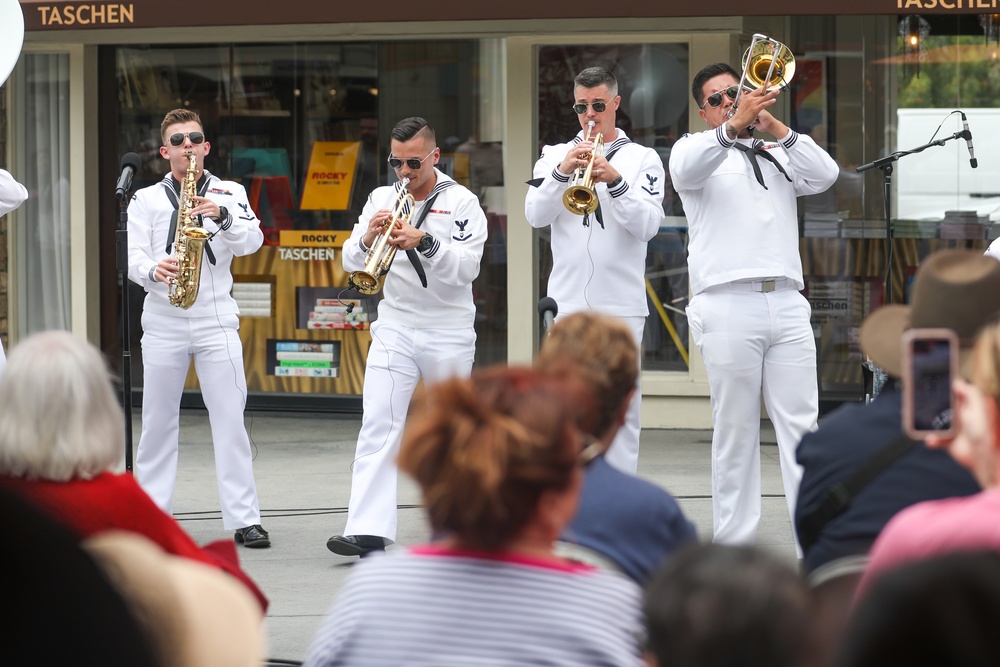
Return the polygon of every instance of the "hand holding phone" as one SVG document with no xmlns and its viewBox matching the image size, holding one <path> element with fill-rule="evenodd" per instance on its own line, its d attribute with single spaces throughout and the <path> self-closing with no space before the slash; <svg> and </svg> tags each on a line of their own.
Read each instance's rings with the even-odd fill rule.
<svg viewBox="0 0 1000 667">
<path fill-rule="evenodd" d="M 953 329 L 912 329 L 905 332 L 902 339 L 903 373 L 903 398 L 902 415 L 904 432 L 913 439 L 921 440 L 928 436 L 949 437 L 954 434 L 952 417 L 955 403 L 952 383 L 957 376 L 959 342 Z"/>
</svg>

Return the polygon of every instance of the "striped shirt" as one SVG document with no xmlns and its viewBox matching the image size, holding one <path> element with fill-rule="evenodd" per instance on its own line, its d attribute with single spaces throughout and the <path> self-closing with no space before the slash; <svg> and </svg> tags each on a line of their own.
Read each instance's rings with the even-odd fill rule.
<svg viewBox="0 0 1000 667">
<path fill-rule="evenodd" d="M 306 667 L 345 665 L 372 667 L 489 667 L 534 665 L 555 666 L 636 666 L 641 664 L 639 650 L 642 629 L 640 588 L 621 575 L 574 564 L 553 562 L 513 555 L 491 555 L 427 546 L 362 561 L 352 572 L 310 646 L 305 663 Z"/>
</svg>

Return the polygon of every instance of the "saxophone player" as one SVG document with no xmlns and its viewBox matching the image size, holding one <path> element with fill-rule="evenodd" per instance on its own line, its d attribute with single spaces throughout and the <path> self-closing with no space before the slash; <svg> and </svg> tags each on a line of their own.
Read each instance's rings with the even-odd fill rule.
<svg viewBox="0 0 1000 667">
<path fill-rule="evenodd" d="M 144 377 L 141 433 L 135 461 L 135 476 L 142 487 L 165 512 L 171 513 L 178 458 L 179 408 L 184 383 L 192 357 L 210 419 L 224 529 L 235 531 L 235 542 L 251 548 L 270 547 L 269 534 L 262 528 L 249 439 L 243 422 L 247 391 L 237 303 L 230 294 L 233 282 L 230 268 L 233 257 L 255 253 L 264 242 L 259 220 L 250 207 L 244 187 L 237 183 L 222 180 L 203 168 L 211 147 L 198 114 L 184 108 L 168 112 L 161 123 L 161 157 L 168 161 L 170 170 L 160 182 L 137 191 L 128 207 L 128 278 L 147 290 L 141 320 L 143 331 L 141 342 Z M 188 213 L 212 235 L 205 245 L 198 285 L 184 286 L 199 293 L 191 308 L 175 307 L 169 300 L 171 282 L 183 274 L 174 255 L 179 204 L 190 198 Z M 180 197 L 193 178 L 194 196 Z M 192 171 L 190 155 L 195 157 Z"/>
</svg>

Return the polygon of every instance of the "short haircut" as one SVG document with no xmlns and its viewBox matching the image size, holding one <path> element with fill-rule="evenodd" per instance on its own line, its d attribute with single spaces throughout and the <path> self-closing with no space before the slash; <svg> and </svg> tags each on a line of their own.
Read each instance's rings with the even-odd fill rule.
<svg viewBox="0 0 1000 667">
<path fill-rule="evenodd" d="M 124 415 L 112 387 L 105 359 L 97 348 L 65 331 L 47 331 L 27 337 L 12 349 L 8 364 L 0 380 L 0 474 L 16 477 L 57 481 L 91 477 L 109 469 L 123 458 L 125 444 Z"/>
<path fill-rule="evenodd" d="M 470 378 L 446 380 L 429 386 L 415 400 L 404 434 L 398 461 L 399 467 L 419 484 L 432 530 L 453 536 L 463 547 L 497 552 L 512 541 L 532 521 L 544 492 L 567 490 L 579 472 L 580 441 L 572 399 L 563 384 L 527 368 L 496 366 L 474 372 Z"/>
<path fill-rule="evenodd" d="M 197 122 L 204 132 L 204 126 L 198 113 L 187 109 L 179 108 L 170 111 L 166 114 L 161 124 L 160 135 L 161 133 L 161 140 L 166 146 L 166 131 L 169 126 L 176 124 L 192 122 Z"/>
<path fill-rule="evenodd" d="M 589 89 L 602 85 L 606 86 L 612 99 L 618 95 L 618 83 L 616 78 L 610 71 L 603 67 L 590 67 L 581 71 L 574 79 L 574 97 L 577 88 L 584 88 Z"/>
<path fill-rule="evenodd" d="M 855 604 L 836 659 L 830 663 L 842 667 L 872 667 L 886 665 L 962 665 L 966 667 L 991 667 L 1000 663 L 1000 643 L 995 640 L 996 629 L 1000 624 L 1000 554 L 991 550 L 947 554 L 901 565 L 878 576 Z"/>
<path fill-rule="evenodd" d="M 631 390 L 635 388 L 638 376 L 638 349 L 629 326 L 615 317 L 587 312 L 580 312 L 563 317 L 556 321 L 545 338 L 534 366 L 543 373 L 557 376 L 567 370 L 567 365 L 574 366 L 585 375 L 585 381 L 594 394 L 595 410 L 584 413 L 581 428 L 598 438 L 604 435 L 617 417 Z"/>
<path fill-rule="evenodd" d="M 391 139 L 402 142 L 408 141 L 422 134 L 430 146 L 436 146 L 436 134 L 434 130 L 427 120 L 421 117 L 409 117 L 398 122 L 391 131 Z"/>
<path fill-rule="evenodd" d="M 724 74 L 730 74 L 739 82 L 742 73 L 736 71 L 733 67 L 726 63 L 719 62 L 705 66 L 694 77 L 691 90 L 693 96 L 699 108 L 704 105 L 703 88 L 705 83 L 709 80 L 717 76 Z"/>
<path fill-rule="evenodd" d="M 646 585 L 644 609 L 647 625 L 648 649 L 662 667 L 725 667 L 733 665 L 748 667 L 797 667 L 803 664 L 811 648 L 810 594 L 804 581 L 791 565 L 756 547 L 704 544 L 684 548 L 666 562 Z"/>
</svg>

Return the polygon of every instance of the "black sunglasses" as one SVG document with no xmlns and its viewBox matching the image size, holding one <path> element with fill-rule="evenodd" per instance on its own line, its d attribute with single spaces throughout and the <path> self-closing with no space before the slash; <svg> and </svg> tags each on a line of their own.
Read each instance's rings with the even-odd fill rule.
<svg viewBox="0 0 1000 667">
<path fill-rule="evenodd" d="M 739 88 L 738 85 L 734 85 L 727 88 L 723 91 L 716 92 L 706 98 L 705 103 L 699 108 L 704 109 L 705 105 L 711 106 L 713 108 L 718 108 L 722 103 L 722 96 L 723 92 L 732 100 L 736 99 Z"/>
<path fill-rule="evenodd" d="M 198 145 L 204 142 L 206 137 L 202 132 L 196 131 L 188 133 L 182 133 L 180 132 L 172 134 L 168 139 L 171 145 L 176 147 L 180 146 L 184 143 L 185 137 L 189 138 L 192 144 Z"/>
<path fill-rule="evenodd" d="M 404 162 L 410 170 L 417 170 L 421 168 L 423 162 L 434 153 L 435 147 L 428 155 L 421 159 L 413 158 L 403 159 L 392 157 L 388 158 L 389 165 L 394 169 L 400 169 Z"/>
<path fill-rule="evenodd" d="M 580 103 L 574 104 L 572 108 L 575 113 L 579 115 L 586 114 L 588 106 L 592 106 L 594 112 L 601 113 L 605 111 L 607 107 L 607 103 L 602 101 L 596 101 L 589 105 L 586 103 Z"/>
</svg>

